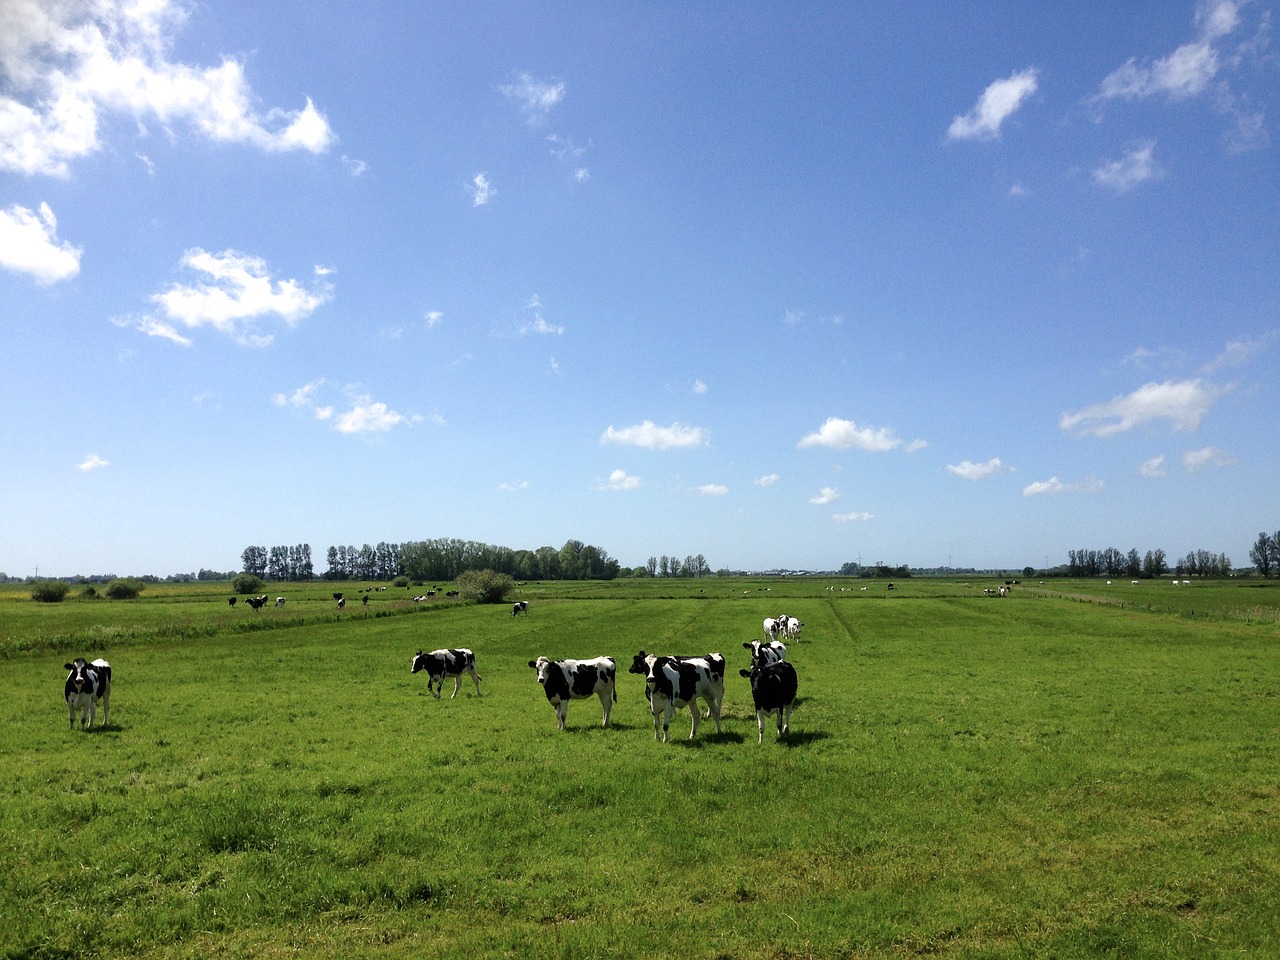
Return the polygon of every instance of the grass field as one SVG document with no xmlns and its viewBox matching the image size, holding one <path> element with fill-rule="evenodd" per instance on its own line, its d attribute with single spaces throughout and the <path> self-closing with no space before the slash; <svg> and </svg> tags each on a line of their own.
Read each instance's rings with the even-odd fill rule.
<svg viewBox="0 0 1280 960">
<path fill-rule="evenodd" d="M 141 600 L 34 604 L 20 587 L 0 588 L 0 957 L 781 957 L 1278 957 L 1280 949 L 1280 584 L 1024 582 L 1006 600 L 981 597 L 982 581 L 902 580 L 894 591 L 852 580 L 714 580 L 526 585 L 530 614 L 449 602 L 417 607 L 393 588 L 359 604 L 359 585 L 342 585 L 349 607 L 339 615 L 324 584 L 270 589 L 289 598 L 285 610 L 228 608 L 225 585 L 148 586 Z M 601 729 L 598 701 L 574 701 L 562 734 L 526 662 L 533 657 L 613 655 L 624 669 L 637 650 L 666 653 L 724 652 L 730 663 L 723 734 L 705 722 L 690 743 L 687 711 L 673 723 L 674 743 L 656 743 L 640 677 L 622 674 L 612 729 Z M 790 739 L 758 743 L 747 683 L 735 674 L 763 618 L 786 611 L 806 622 L 789 655 L 801 679 Z M 103 731 L 68 731 L 61 664 L 74 655 L 107 656 L 115 670 L 110 726 Z M 434 700 L 408 668 L 414 651 L 464 645 L 476 651 L 484 696 L 466 680 L 456 699 Z"/>
</svg>

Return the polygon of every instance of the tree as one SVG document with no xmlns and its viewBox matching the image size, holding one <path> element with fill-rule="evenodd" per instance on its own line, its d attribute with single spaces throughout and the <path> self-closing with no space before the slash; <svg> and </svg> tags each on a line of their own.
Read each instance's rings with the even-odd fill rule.
<svg viewBox="0 0 1280 960">
<path fill-rule="evenodd" d="M 1265 578 L 1270 577 L 1276 558 L 1276 545 L 1272 536 L 1264 531 L 1259 533 L 1258 538 L 1250 551 L 1249 555 L 1260 575 Z"/>
<path fill-rule="evenodd" d="M 258 594 L 262 589 L 264 585 L 262 580 L 258 575 L 249 573 L 240 573 L 231 580 L 231 587 L 236 593 L 241 595 L 252 594 Z"/>
<path fill-rule="evenodd" d="M 650 556 L 645 563 L 645 568 L 649 577 L 653 577 L 657 575 L 658 559 L 656 556 Z"/>
<path fill-rule="evenodd" d="M 31 591 L 31 599 L 37 602 L 46 603 L 52 603 L 61 602 L 65 597 L 69 589 L 69 585 L 63 581 L 43 580 L 34 582 Z"/>
<path fill-rule="evenodd" d="M 459 591 L 463 599 L 472 600 L 481 603 L 500 603 L 514 591 L 514 582 L 510 576 L 490 570 L 473 570 L 464 572 L 456 578 Z"/>
<path fill-rule="evenodd" d="M 111 581 L 105 589 L 105 595 L 110 599 L 136 599 L 143 589 L 143 585 L 136 580 L 125 578 L 120 578 Z"/>
<path fill-rule="evenodd" d="M 242 554 L 242 572 L 262 577 L 266 573 L 268 561 L 268 553 L 265 547 L 259 546 L 250 546 L 245 548 Z"/>
</svg>

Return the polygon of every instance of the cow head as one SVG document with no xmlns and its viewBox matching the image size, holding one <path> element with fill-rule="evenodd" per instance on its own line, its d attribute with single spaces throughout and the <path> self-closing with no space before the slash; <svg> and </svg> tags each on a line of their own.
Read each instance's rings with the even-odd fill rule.
<svg viewBox="0 0 1280 960">
<path fill-rule="evenodd" d="M 411 673 L 415 674 L 426 667 L 426 655 L 420 649 L 414 657 L 411 664 Z"/>
<path fill-rule="evenodd" d="M 87 662 L 82 658 L 77 658 L 71 663 L 65 663 L 63 668 L 70 671 L 67 681 L 68 686 L 78 693 L 86 693 L 91 692 L 92 678 Z"/>
<path fill-rule="evenodd" d="M 529 661 L 528 665 L 536 671 L 538 682 L 545 687 L 552 663 L 546 656 L 541 656 L 534 660 Z"/>
<path fill-rule="evenodd" d="M 629 673 L 643 675 L 647 676 L 650 671 L 651 664 L 648 661 L 648 656 L 643 650 L 634 656 L 631 666 L 627 669 Z"/>
</svg>

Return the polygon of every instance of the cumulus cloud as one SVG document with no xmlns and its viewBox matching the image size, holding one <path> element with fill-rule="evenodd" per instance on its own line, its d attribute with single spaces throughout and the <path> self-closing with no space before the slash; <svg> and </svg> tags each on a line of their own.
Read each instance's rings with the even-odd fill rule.
<svg viewBox="0 0 1280 960">
<path fill-rule="evenodd" d="M 825 505 L 831 503 L 840 498 L 841 494 L 837 488 L 828 486 L 821 489 L 819 493 L 809 498 L 808 502 L 813 505 Z"/>
<path fill-rule="evenodd" d="M 765 475 L 757 478 L 752 482 L 757 486 L 766 487 L 774 485 L 779 481 L 780 477 L 777 473 Z"/>
<path fill-rule="evenodd" d="M 1140 62 L 1135 58 L 1131 58 L 1105 78 L 1095 99 L 1100 101 L 1140 99 L 1161 94 L 1172 100 L 1187 99 L 1205 91 L 1230 59 L 1222 57 L 1218 42 L 1235 30 L 1239 23 L 1239 4 L 1233 0 L 1216 0 L 1200 5 L 1196 11 L 1197 38 L 1191 42 L 1182 45 L 1166 56 L 1151 62 Z"/>
<path fill-rule="evenodd" d="M 175 283 L 167 290 L 150 298 L 169 320 L 175 321 L 192 330 L 208 325 L 244 345 L 264 346 L 272 342 L 273 334 L 259 332 L 259 323 L 277 319 L 292 328 L 332 297 L 332 285 L 320 279 L 309 289 L 295 279 L 276 280 L 271 277 L 267 263 L 260 258 L 229 250 L 217 254 L 196 248 L 185 252 L 180 265 L 204 278 L 193 283 Z M 157 321 L 153 318 L 144 318 L 135 325 L 144 332 L 155 332 Z"/>
<path fill-rule="evenodd" d="M 709 433 L 704 428 L 684 425 L 677 422 L 668 427 L 658 426 L 651 421 L 646 420 L 640 424 L 617 429 L 610 425 L 601 437 L 600 444 L 614 443 L 658 450 L 693 448 L 707 445 L 709 441 Z"/>
<path fill-rule="evenodd" d="M 847 512 L 833 514 L 833 519 L 838 523 L 861 522 L 870 521 L 874 519 L 874 515 L 867 512 Z"/>
<path fill-rule="evenodd" d="M 1220 449 L 1211 446 L 1195 450 L 1188 451 L 1182 454 L 1181 461 L 1184 469 L 1188 472 L 1195 472 L 1206 467 L 1223 467 L 1235 465 L 1238 461 Z"/>
<path fill-rule="evenodd" d="M 82 248 L 73 247 L 68 241 L 58 241 L 56 219 L 50 206 L 43 201 L 36 212 L 16 204 L 6 210 L 0 210 L 0 266 L 12 271 L 29 274 L 40 284 L 45 285 L 74 277 L 79 273 Z"/>
<path fill-rule="evenodd" d="M 902 446 L 903 441 L 888 428 L 858 427 L 854 421 L 831 417 L 815 432 L 803 437 L 796 446 L 800 448 L 819 446 L 835 449 L 857 448 L 871 452 L 885 452 Z M 926 444 L 918 440 L 909 445 L 911 451 L 918 450 Z"/>
<path fill-rule="evenodd" d="M 564 81 L 539 81 L 530 74 L 522 72 L 518 74 L 511 83 L 499 85 L 496 89 L 504 96 L 518 105 L 527 122 L 535 126 L 541 124 L 547 117 L 551 110 L 563 100 L 566 90 Z"/>
<path fill-rule="evenodd" d="M 1089 494 L 1100 493 L 1104 488 L 1103 481 L 1092 479 L 1071 483 L 1061 481 L 1056 475 L 1047 480 L 1032 483 L 1023 488 L 1022 495 L 1028 497 L 1049 494 L 1076 493 L 1085 493 Z"/>
<path fill-rule="evenodd" d="M 964 479 L 975 481 L 985 479 L 1003 472 L 1010 472 L 1011 468 L 1006 467 L 998 456 L 984 463 L 976 463 L 966 460 L 957 465 L 946 465 L 947 471 Z"/>
<path fill-rule="evenodd" d="M 729 488 L 723 484 L 709 483 L 696 487 L 697 493 L 710 496 L 721 496 L 725 495 L 729 492 Z"/>
<path fill-rule="evenodd" d="M 1146 384 L 1132 393 L 1114 398 L 1109 402 L 1088 406 L 1076 412 L 1062 413 L 1059 426 L 1068 432 L 1103 437 L 1112 436 L 1154 421 L 1168 420 L 1175 430 L 1195 430 L 1224 390 L 1201 379 Z"/>
<path fill-rule="evenodd" d="M 293 409 L 309 415 L 315 419 L 329 424 L 335 431 L 349 435 L 386 432 L 398 426 L 412 425 L 421 422 L 423 418 L 418 415 L 405 415 L 389 408 L 387 404 L 373 400 L 370 396 L 351 387 L 345 389 L 350 408 L 339 412 L 332 403 L 321 404 L 317 397 L 327 382 L 323 377 L 297 388 L 292 394 L 278 393 L 272 396 L 272 403 L 280 407 Z M 434 422 L 441 423 L 441 419 L 437 417 Z"/>
<path fill-rule="evenodd" d="M 1157 177 L 1161 172 L 1154 158 L 1155 141 L 1146 141 L 1129 149 L 1120 160 L 1105 162 L 1094 170 L 1092 175 L 1095 182 L 1118 193 L 1125 193 L 1139 185 Z"/>
<path fill-rule="evenodd" d="M 1003 122 L 1020 108 L 1027 99 L 1036 92 L 1038 84 L 1038 71 L 1032 67 L 1014 73 L 1006 78 L 994 81 L 986 88 L 973 108 L 966 115 L 954 117 L 947 134 L 951 139 L 964 140 L 982 140 L 998 138 Z"/>
<path fill-rule="evenodd" d="M 95 453 L 91 453 L 78 465 L 77 469 L 82 472 L 87 472 L 108 467 L 110 462 Z"/>
<path fill-rule="evenodd" d="M 638 488 L 641 483 L 640 478 L 629 475 L 622 469 L 614 469 L 607 480 L 597 485 L 597 490 L 624 491 Z"/>
<path fill-rule="evenodd" d="M 327 121 L 308 97 L 301 110 L 260 109 L 240 62 L 225 56 L 217 66 L 199 67 L 170 61 L 174 39 L 187 17 L 187 8 L 169 0 L 44 3 L 15 0 L 0 5 L 0 71 L 7 79 L 7 92 L 0 96 L 0 168 L 27 174 L 66 176 L 71 162 L 100 149 L 99 131 L 103 121 L 115 116 L 160 123 L 170 135 L 182 124 L 217 142 L 243 143 L 271 152 L 298 150 L 323 153 L 336 139 Z"/>
</svg>

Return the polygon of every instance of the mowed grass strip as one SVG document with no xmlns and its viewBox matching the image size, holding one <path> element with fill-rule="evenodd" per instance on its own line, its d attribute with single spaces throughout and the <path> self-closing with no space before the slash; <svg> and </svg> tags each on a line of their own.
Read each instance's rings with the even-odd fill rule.
<svg viewBox="0 0 1280 960">
<path fill-rule="evenodd" d="M 0 661 L 6 696 L 0 708 L 0 850 L 0 955 L 11 957 L 381 956 L 774 957 L 790 956 L 1189 957 L 1278 954 L 1280 636 L 1257 623 L 1194 619 L 1021 591 L 1005 601 L 908 588 L 908 596 L 689 596 L 640 599 L 602 590 L 594 600 L 538 599 L 525 618 L 500 607 L 453 607 L 418 616 L 370 617 L 247 634 L 217 630 L 205 639 L 79 651 L 114 663 L 112 726 L 101 732 L 67 731 L 60 653 Z M 725 654 L 730 664 L 723 735 L 707 720 L 690 743 L 687 710 L 673 722 L 673 743 L 656 743 L 640 679 L 624 671 L 636 651 Z M 806 628 L 789 650 L 802 684 L 790 740 L 758 745 L 740 643 L 758 636 L 761 618 L 782 612 L 800 616 Z M 621 671 L 613 729 L 601 729 L 598 700 L 574 701 L 562 734 L 526 662 L 536 656 L 615 656 Z M 413 652 L 448 645 L 476 650 L 483 697 L 466 677 L 456 699 L 435 700 L 409 668 Z"/>
</svg>

